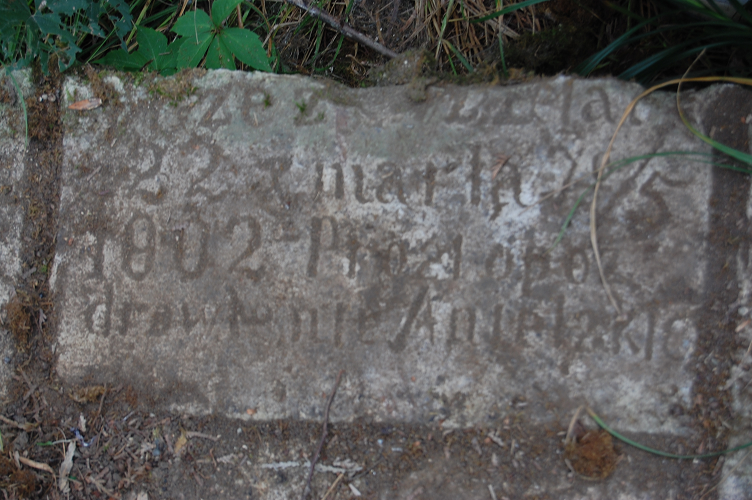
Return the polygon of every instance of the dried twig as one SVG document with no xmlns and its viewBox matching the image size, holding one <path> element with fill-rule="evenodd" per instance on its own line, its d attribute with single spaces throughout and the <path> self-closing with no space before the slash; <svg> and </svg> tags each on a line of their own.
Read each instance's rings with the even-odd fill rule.
<svg viewBox="0 0 752 500">
<path fill-rule="evenodd" d="M 332 484 L 325 494 L 322 498 L 322 500 L 326 500 L 328 497 L 334 490 L 339 483 L 343 478 L 344 477 L 344 473 L 340 473 L 336 479 Z"/>
<path fill-rule="evenodd" d="M 24 464 L 30 467 L 47 472 L 55 476 L 55 472 L 48 464 L 37 462 L 33 460 L 23 457 L 19 456 L 19 461 Z"/>
<path fill-rule="evenodd" d="M 703 494 L 700 498 L 700 500 L 704 500 L 709 494 L 715 490 L 725 481 L 729 478 L 751 453 L 752 455 L 752 449 L 744 455 L 734 467 L 732 467 L 730 471 L 715 485 Z"/>
<path fill-rule="evenodd" d="M 102 479 L 95 476 L 89 475 L 85 479 L 86 483 L 93 484 L 100 493 L 105 493 L 111 497 L 115 496 L 114 492 L 106 488 L 104 484 L 101 480 Z"/>
<path fill-rule="evenodd" d="M 579 406 L 570 422 L 564 442 L 565 447 L 574 442 L 574 429 L 580 414 L 583 409 L 583 406 Z"/>
<path fill-rule="evenodd" d="M 219 435 L 215 437 L 210 435 L 199 432 L 191 431 L 185 433 L 188 438 L 194 438 L 194 437 L 207 439 L 211 440 L 215 442 L 219 440 L 221 436 Z"/>
<path fill-rule="evenodd" d="M 326 23 L 345 36 L 372 49 L 389 58 L 396 58 L 398 54 L 350 27 L 347 23 L 344 23 L 336 19 L 327 13 L 314 6 L 309 4 L 306 0 L 281 0 L 295 6 Z"/>
<path fill-rule="evenodd" d="M 104 401 L 106 397 L 107 391 L 107 383 L 105 383 L 104 387 L 104 391 L 100 400 L 100 404 L 98 410 L 95 420 L 101 416 Z"/>
<path fill-rule="evenodd" d="M 300 500 L 305 500 L 311 488 L 311 482 L 315 466 L 323 446 L 327 433 L 329 411 L 342 377 L 344 370 L 340 370 L 338 374 L 331 394 L 327 402 L 324 415 L 322 435 L 315 453 L 311 461 L 311 465 L 307 481 L 302 495 Z"/>
<path fill-rule="evenodd" d="M 497 500 L 497 497 L 494 490 L 493 486 L 490 484 L 489 483 L 488 487 L 490 495 L 492 499 L 493 500 Z"/>
<path fill-rule="evenodd" d="M 19 423 L 7 418 L 0 414 L 0 421 L 1 421 L 9 425 L 13 426 L 26 432 L 31 432 L 35 428 L 39 426 L 39 424 L 33 424 L 28 422 L 23 424 Z"/>
<path fill-rule="evenodd" d="M 613 146 L 614 136 L 608 147 L 607 151 L 603 158 L 601 167 L 598 171 L 597 179 L 595 184 L 593 197 L 590 210 L 590 231 L 591 243 L 602 284 L 610 302 L 615 309 L 619 320 L 623 319 L 623 315 L 613 295 L 609 284 L 605 276 L 602 266 L 597 238 L 596 207 L 599 188 L 601 184 L 604 167 L 607 163 L 608 157 Z"/>
</svg>

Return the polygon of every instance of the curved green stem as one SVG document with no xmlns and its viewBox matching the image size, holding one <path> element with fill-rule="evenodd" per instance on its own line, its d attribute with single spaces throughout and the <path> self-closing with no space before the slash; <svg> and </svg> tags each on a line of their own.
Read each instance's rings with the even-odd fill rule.
<svg viewBox="0 0 752 500">
<path fill-rule="evenodd" d="M 680 459 L 691 459 L 710 458 L 738 451 L 752 446 L 752 441 L 733 448 L 717 452 L 695 455 L 678 455 L 653 449 L 644 445 L 638 443 L 624 436 L 612 429 L 596 414 L 588 406 L 587 410 L 589 414 L 598 425 L 614 437 L 632 446 L 649 453 L 669 458 Z"/>
</svg>

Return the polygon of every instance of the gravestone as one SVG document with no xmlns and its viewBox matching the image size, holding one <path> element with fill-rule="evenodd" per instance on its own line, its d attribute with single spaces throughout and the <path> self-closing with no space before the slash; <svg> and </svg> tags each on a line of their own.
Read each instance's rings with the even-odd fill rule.
<svg viewBox="0 0 752 500">
<path fill-rule="evenodd" d="M 623 317 L 609 304 L 592 253 L 587 205 L 579 207 L 559 245 L 553 245 L 569 210 L 589 184 L 625 107 L 643 89 L 634 83 L 561 77 L 514 87 L 429 87 L 425 102 L 414 102 L 405 89 L 379 88 L 356 90 L 296 77 L 216 71 L 195 79 L 186 76 L 134 86 L 114 74 L 103 79 L 120 97 L 86 113 L 67 110 L 59 233 L 53 280 L 59 295 L 58 373 L 71 384 L 94 374 L 98 380 L 134 384 L 170 410 L 201 414 L 213 412 L 246 419 L 319 419 L 338 371 L 347 371 L 330 418 L 438 422 L 449 428 L 493 421 L 507 405 L 527 406 L 529 419 L 542 423 L 585 402 L 607 413 L 622 431 L 682 434 L 682 419 L 669 410 L 675 405 L 688 405 L 693 376 L 688 364 L 695 347 L 696 323 L 704 282 L 710 169 L 683 156 L 644 157 L 615 170 L 599 189 L 598 232 L 603 268 Z M 666 151 L 709 151 L 680 124 L 671 95 L 652 95 L 639 102 L 614 144 L 613 160 Z M 67 79 L 65 93 L 69 100 L 92 97 L 92 89 L 77 79 Z M 703 96 L 694 93 L 683 102 L 691 119 Z"/>
</svg>

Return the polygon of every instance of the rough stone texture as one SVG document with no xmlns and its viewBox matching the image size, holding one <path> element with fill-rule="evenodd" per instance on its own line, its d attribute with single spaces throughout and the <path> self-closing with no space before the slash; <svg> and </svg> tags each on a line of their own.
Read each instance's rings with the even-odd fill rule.
<svg viewBox="0 0 752 500">
<path fill-rule="evenodd" d="M 24 118 L 14 85 L 9 77 L 2 77 L 0 81 L 1 91 L 7 95 L 9 102 L 0 104 L 0 309 L 2 309 L 2 326 L 0 326 L 0 398 L 4 398 L 7 394 L 11 372 L 10 366 L 15 352 L 12 339 L 6 327 L 5 306 L 14 293 L 14 288 L 21 270 L 20 253 L 21 245 L 20 236 L 24 213 L 19 200 L 22 190 L 21 184 L 24 172 L 25 134 Z M 25 98 L 31 95 L 32 88 L 28 71 L 17 71 L 13 74 Z"/>
<path fill-rule="evenodd" d="M 627 83 L 560 78 L 512 88 L 429 88 L 426 102 L 412 102 L 402 89 L 352 90 L 300 78 L 218 71 L 194 81 L 195 91 L 156 101 L 145 87 L 124 86 L 115 76 L 109 79 L 123 99 L 87 113 L 68 111 L 58 247 L 54 272 L 60 315 L 58 373 L 72 383 L 96 371 L 98 379 L 125 380 L 151 390 L 166 408 L 199 413 L 216 412 L 239 418 L 321 418 L 326 394 L 340 368 L 348 371 L 332 411 L 332 420 L 371 419 L 425 422 L 442 420 L 447 427 L 492 422 L 509 403 L 529 405 L 528 419 L 544 423 L 586 402 L 601 410 L 620 429 L 633 432 L 684 433 L 682 417 L 672 416 L 672 405 L 689 405 L 692 374 L 686 367 L 694 348 L 696 314 L 703 285 L 710 171 L 681 157 L 645 159 L 620 169 L 600 189 L 598 234 L 606 273 L 627 319 L 619 323 L 604 294 L 590 248 L 587 207 L 580 208 L 560 245 L 547 254 L 566 215 L 587 182 L 540 205 L 534 202 L 572 180 L 590 177 L 627 103 L 643 89 Z M 650 96 L 638 105 L 615 144 L 613 160 L 658 151 L 708 151 L 680 125 L 672 96 Z M 67 80 L 65 95 L 83 99 L 89 90 L 77 80 Z M 687 97 L 689 113 L 703 96 Z"/>
<path fill-rule="evenodd" d="M 725 387 L 731 390 L 734 416 L 732 436 L 729 441 L 729 448 L 752 442 L 752 379 L 750 371 L 752 364 L 752 289 L 752 227 L 749 223 L 752 219 L 752 187 L 740 212 L 737 224 L 742 235 L 738 249 L 735 253 L 732 263 L 736 270 L 737 283 L 732 284 L 738 287 L 738 295 L 733 303 L 728 304 L 728 317 L 734 318 L 735 330 L 742 346 L 738 351 L 735 361 L 736 365 L 732 370 Z M 723 467 L 723 475 L 729 478 L 719 487 L 721 500 L 744 500 L 752 497 L 752 461 L 749 456 L 750 448 L 728 455 Z M 736 145 L 741 149 L 746 146 L 748 152 L 752 153 L 752 109 L 748 109 L 750 114 L 745 117 L 746 127 L 746 144 Z"/>
</svg>

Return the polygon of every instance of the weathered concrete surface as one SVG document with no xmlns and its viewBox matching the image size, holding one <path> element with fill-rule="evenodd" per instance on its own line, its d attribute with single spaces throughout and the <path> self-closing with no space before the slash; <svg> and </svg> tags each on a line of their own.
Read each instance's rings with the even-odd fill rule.
<svg viewBox="0 0 752 500">
<path fill-rule="evenodd" d="M 693 352 L 698 298 L 703 288 L 710 170 L 675 156 L 644 160 L 617 171 L 601 189 L 599 237 L 606 273 L 628 320 L 619 323 L 604 294 L 590 250 L 587 209 L 581 208 L 561 244 L 546 254 L 581 187 L 537 206 L 538 198 L 594 170 L 624 108 L 642 88 L 623 83 L 562 78 L 513 88 L 430 88 L 427 102 L 415 103 L 395 89 L 351 90 L 299 78 L 214 72 L 194 82 L 195 92 L 176 103 L 152 98 L 145 86 L 132 88 L 111 77 L 123 101 L 86 113 L 68 112 L 59 234 L 55 276 L 60 316 L 58 373 L 72 383 L 95 371 L 99 379 L 124 380 L 152 390 L 166 407 L 189 412 L 217 412 L 241 418 L 322 418 L 324 398 L 340 368 L 348 372 L 331 413 L 333 419 L 441 421 L 448 427 L 492 422 L 512 402 L 530 404 L 529 418 L 543 423 L 586 402 L 606 413 L 621 430 L 638 432 L 683 433 L 682 421 L 670 408 L 688 404 L 693 374 L 684 366 Z M 638 105 L 615 144 L 613 159 L 659 151 L 706 151 L 678 122 L 670 96 L 651 96 Z M 65 95 L 79 99 L 89 96 L 84 84 L 68 79 Z M 690 114 L 699 97 L 685 99 Z"/>
<path fill-rule="evenodd" d="M 21 270 L 20 254 L 21 244 L 21 229 L 24 215 L 22 206 L 19 200 L 24 171 L 25 131 L 24 117 L 17 100 L 17 92 L 10 78 L 4 76 L 0 81 L 2 91 L 9 97 L 10 103 L 0 104 L 0 310 L 3 310 L 2 323 L 0 327 L 0 398 L 5 398 L 11 374 L 11 365 L 14 354 L 13 342 L 7 327 L 4 307 L 12 296 Z M 14 75 L 24 97 L 29 97 L 32 89 L 28 72 L 17 72 Z"/>
<path fill-rule="evenodd" d="M 752 442 L 752 380 L 750 369 L 752 365 L 752 297 L 752 214 L 752 189 L 748 179 L 746 185 L 748 192 L 746 197 L 741 197 L 737 218 L 735 225 L 739 232 L 735 239 L 740 243 L 732 250 L 729 261 L 736 274 L 736 282 L 728 285 L 732 292 L 732 300 L 727 305 L 726 315 L 731 323 L 738 338 L 739 347 L 734 358 L 734 366 L 723 389 L 730 389 L 732 399 L 733 421 L 729 423 L 733 429 L 729 442 L 729 448 Z M 729 478 L 719 487 L 720 493 L 719 498 L 726 500 L 744 500 L 752 497 L 752 461 L 749 456 L 750 448 L 728 455 L 723 466 L 723 476 Z M 747 94 L 746 106 L 739 106 L 746 130 L 741 133 L 734 145 L 731 138 L 723 137 L 725 143 L 752 154 L 752 105 Z M 738 124 L 740 120 L 733 120 Z"/>
</svg>

